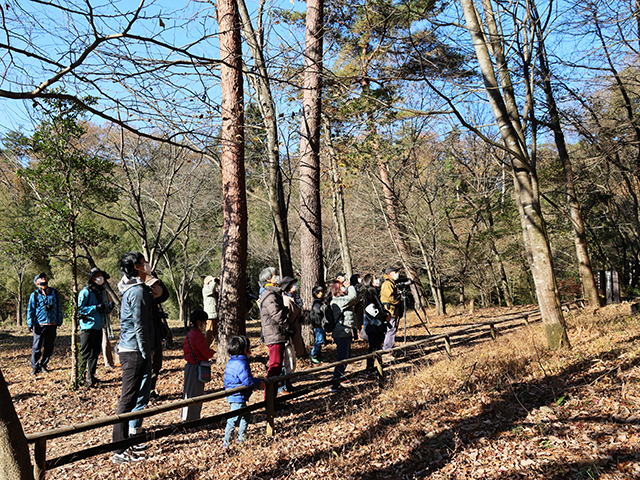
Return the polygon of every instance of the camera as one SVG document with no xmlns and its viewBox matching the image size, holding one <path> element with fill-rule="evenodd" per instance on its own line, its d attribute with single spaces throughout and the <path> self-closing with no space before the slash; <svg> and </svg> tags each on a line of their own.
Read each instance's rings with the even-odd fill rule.
<svg viewBox="0 0 640 480">
<path fill-rule="evenodd" d="M 405 288 L 415 283 L 412 280 L 408 279 L 403 279 L 396 282 L 396 287 L 401 288 Z"/>
</svg>

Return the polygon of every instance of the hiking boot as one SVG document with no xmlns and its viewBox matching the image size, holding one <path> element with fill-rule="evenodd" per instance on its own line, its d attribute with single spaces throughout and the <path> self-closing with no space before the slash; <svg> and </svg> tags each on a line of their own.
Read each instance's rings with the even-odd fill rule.
<svg viewBox="0 0 640 480">
<path fill-rule="evenodd" d="M 45 366 L 40 366 L 40 369 L 39 370 L 44 373 L 49 373 L 50 370 Z"/>
<path fill-rule="evenodd" d="M 37 366 L 35 367 L 33 367 L 31 373 L 29 374 L 33 375 L 37 375 L 37 374 L 39 371 L 39 367 Z"/>
<path fill-rule="evenodd" d="M 311 361 L 312 363 L 317 365 L 322 363 L 322 361 L 316 357 L 312 356 L 310 356 Z"/>
</svg>

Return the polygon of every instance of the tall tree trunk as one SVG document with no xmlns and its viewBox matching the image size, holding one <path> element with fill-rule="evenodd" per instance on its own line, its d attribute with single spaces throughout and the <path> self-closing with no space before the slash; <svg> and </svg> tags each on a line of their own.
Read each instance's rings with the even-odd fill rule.
<svg viewBox="0 0 640 480">
<path fill-rule="evenodd" d="M 303 110 L 301 130 L 300 159 L 300 209 L 301 229 L 300 233 L 301 249 L 301 295 L 306 311 L 310 308 L 313 300 L 311 291 L 313 287 L 324 282 L 322 239 L 322 225 L 320 195 L 320 156 L 321 98 L 321 80 L 322 70 L 324 5 L 323 0 L 307 0 Z M 306 320 L 303 323 L 303 337 L 307 345 L 312 344 L 313 330 Z"/>
<path fill-rule="evenodd" d="M 1 370 L 0 371 L 0 411 L 0 480 L 33 480 L 33 470 L 30 461 L 29 449 L 23 429 L 14 407 L 11 396 Z"/>
<path fill-rule="evenodd" d="M 323 126 L 329 164 L 329 173 L 331 181 L 332 197 L 332 211 L 340 248 L 343 270 L 349 279 L 353 273 L 352 263 L 348 239 L 346 219 L 344 211 L 344 199 L 341 176 L 338 167 L 337 156 L 332 142 L 329 121 L 326 117 L 323 117 Z"/>
<path fill-rule="evenodd" d="M 270 88 L 269 77 L 263 53 L 263 46 L 258 33 L 254 29 L 244 0 L 238 0 L 238 7 L 242 22 L 242 32 L 254 60 L 254 66 L 257 71 L 257 75 L 250 75 L 249 79 L 258 97 L 258 106 L 265 125 L 267 144 L 268 168 L 268 178 L 267 187 L 269 199 L 269 205 L 274 225 L 279 254 L 280 271 L 282 276 L 293 276 L 293 266 L 291 254 L 287 215 L 279 156 L 277 114 L 274 99 Z"/>
<path fill-rule="evenodd" d="M 72 303 L 71 342 L 72 361 L 71 368 L 71 374 L 70 378 L 71 388 L 74 389 L 84 382 L 84 379 L 79 379 L 78 338 L 77 333 L 78 329 L 78 266 L 77 247 L 75 239 L 75 222 L 72 228 L 72 237 L 73 235 L 71 254 L 73 283 L 72 294 Z"/>
<path fill-rule="evenodd" d="M 247 234 L 247 210 L 244 159 L 244 114 L 240 20 L 236 0 L 219 0 L 217 4 L 220 36 L 221 64 L 221 107 L 222 121 L 221 144 L 221 165 L 224 221 L 223 227 L 222 264 L 219 311 L 219 339 L 217 361 L 219 365 L 224 365 L 228 359 L 227 350 L 228 342 L 234 335 L 245 334 L 246 302 Z"/>
<path fill-rule="evenodd" d="M 540 26 L 536 4 L 532 1 L 529 8 L 536 26 L 536 35 L 538 39 L 539 69 L 543 80 L 543 85 L 550 117 L 550 123 L 565 177 L 565 187 L 573 228 L 576 253 L 584 294 L 589 305 L 596 308 L 600 306 L 600 301 L 587 247 L 587 239 L 579 203 L 576 195 L 574 183 L 572 163 L 566 146 L 564 134 L 561 125 L 560 118 L 551 83 L 551 73 L 547 58 L 545 46 L 545 39 Z"/>
<path fill-rule="evenodd" d="M 395 198 L 391 185 L 386 163 L 378 159 L 379 175 L 382 185 L 390 231 L 392 235 L 392 239 L 400 256 L 405 272 L 410 280 L 414 282 L 411 286 L 411 292 L 416 303 L 416 309 L 421 305 L 426 305 L 426 299 L 423 288 L 417 270 L 414 265 L 411 253 L 405 239 L 405 233 L 403 227 L 400 222 L 396 211 Z"/>
<path fill-rule="evenodd" d="M 16 325 L 19 327 L 23 325 L 23 317 L 24 301 L 23 297 L 24 279 L 24 275 L 18 275 L 18 295 L 16 309 Z"/>
<path fill-rule="evenodd" d="M 506 306 L 511 307 L 513 306 L 513 300 L 510 292 L 507 278 L 502 259 L 498 252 L 494 242 L 491 239 L 491 249 L 494 256 L 496 260 L 501 289 Z"/>
<path fill-rule="evenodd" d="M 538 301 L 549 348 L 570 347 L 556 283 L 551 253 L 544 221 L 535 193 L 535 175 L 531 168 L 527 151 L 520 135 L 521 129 L 513 125 L 519 124 L 519 120 L 510 115 L 508 105 L 515 104 L 513 93 L 510 86 L 502 91 L 496 77 L 489 50 L 489 43 L 486 39 L 479 21 L 479 15 L 472 0 L 460 0 L 461 4 L 485 84 L 485 88 L 505 145 L 510 154 L 514 179 L 516 200 L 519 206 L 524 237 L 530 248 L 532 260 L 530 265 L 535 284 Z M 494 41 L 491 47 L 496 58 L 504 57 L 501 51 L 501 46 L 494 43 L 500 39 L 492 34 Z M 498 59 L 501 80 L 506 81 L 507 76 L 502 73 L 507 71 L 505 62 L 502 66 Z M 493 13 L 485 7 L 485 16 L 493 21 Z M 482 4 L 488 4 L 490 0 L 485 0 Z"/>
</svg>

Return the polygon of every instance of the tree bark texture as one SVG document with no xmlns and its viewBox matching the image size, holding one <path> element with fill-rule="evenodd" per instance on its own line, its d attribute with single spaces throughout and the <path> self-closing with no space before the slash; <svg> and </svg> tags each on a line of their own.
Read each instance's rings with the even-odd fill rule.
<svg viewBox="0 0 640 480">
<path fill-rule="evenodd" d="M 573 227 L 576 255 L 585 298 L 590 306 L 597 308 L 601 305 L 588 251 L 586 234 L 581 211 L 575 189 L 572 163 L 566 146 L 564 134 L 561 126 L 560 117 L 555 99 L 551 82 L 551 73 L 547 58 L 544 41 L 544 36 L 541 29 L 535 3 L 531 2 L 530 10 L 536 23 L 536 32 L 538 39 L 539 67 L 543 82 L 543 87 L 546 97 L 550 118 L 550 122 L 565 178 L 565 186 L 568 204 Z"/>
<path fill-rule="evenodd" d="M 308 0 L 307 5 L 303 105 L 300 153 L 300 212 L 301 228 L 300 232 L 301 250 L 301 296 L 306 309 L 310 308 L 313 299 L 311 292 L 313 287 L 324 282 L 322 242 L 322 226 L 320 196 L 320 158 L 321 84 L 323 45 L 323 17 L 324 5 L 323 0 Z"/>
<path fill-rule="evenodd" d="M 224 220 L 223 226 L 222 265 L 219 311 L 219 337 L 217 361 L 222 366 L 227 360 L 227 344 L 231 337 L 245 333 L 246 302 L 247 232 L 247 210 L 244 159 L 244 113 L 240 19 L 236 0 L 220 0 L 218 4 L 218 19 L 220 34 L 221 66 L 221 107 L 222 121 L 221 144 L 221 164 Z"/>
<path fill-rule="evenodd" d="M 329 164 L 329 173 L 331 181 L 332 197 L 332 211 L 338 239 L 343 269 L 348 279 L 353 274 L 353 270 L 347 231 L 347 224 L 344 209 L 344 198 L 342 184 L 342 180 L 338 168 L 337 156 L 332 142 L 330 128 L 328 119 L 323 118 L 323 126 Z"/>
<path fill-rule="evenodd" d="M 14 407 L 11 396 L 1 370 L 0 372 L 0 480 L 33 480 L 33 470 L 31 465 L 28 445 L 24 433 L 23 429 Z"/>
<path fill-rule="evenodd" d="M 267 141 L 268 175 L 267 187 L 269 199 L 269 205 L 273 220 L 279 255 L 280 272 L 282 276 L 293 276 L 293 266 L 291 254 L 286 205 L 284 199 L 284 192 L 279 154 L 277 115 L 276 108 L 269 82 L 269 77 L 260 40 L 253 26 L 244 0 L 237 0 L 242 23 L 242 32 L 254 60 L 254 66 L 258 73 L 249 77 L 258 98 L 258 105 L 265 127 Z"/>
<path fill-rule="evenodd" d="M 502 51 L 501 45 L 496 44 L 497 39 L 492 34 L 493 44 L 488 43 L 481 27 L 478 13 L 472 0 L 460 0 L 461 4 L 485 84 L 485 88 L 505 146 L 510 154 L 514 180 L 516 201 L 519 205 L 519 209 L 525 242 L 529 245 L 531 256 L 530 264 L 548 344 L 550 348 L 570 347 L 557 288 L 549 242 L 543 217 L 535 194 L 534 175 L 528 162 L 529 158 L 520 134 L 521 128 L 514 128 L 514 123 L 519 121 L 511 115 L 508 105 L 515 104 L 512 90 L 508 88 L 501 90 L 494 69 L 489 50 L 490 44 L 496 59 L 504 56 L 495 52 Z M 498 60 L 501 77 L 504 81 L 503 71 L 509 72 L 505 63 L 501 66 Z M 492 12 L 485 7 L 485 15 L 493 20 Z M 489 0 L 483 0 L 483 5 L 489 4 Z"/>
</svg>

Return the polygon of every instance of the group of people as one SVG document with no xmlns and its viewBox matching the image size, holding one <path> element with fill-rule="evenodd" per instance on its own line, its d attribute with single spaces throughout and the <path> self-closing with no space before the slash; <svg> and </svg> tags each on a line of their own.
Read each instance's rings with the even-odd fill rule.
<svg viewBox="0 0 640 480">
<path fill-rule="evenodd" d="M 344 274 L 337 274 L 326 290 L 324 285 L 315 286 L 312 291 L 314 300 L 310 310 L 310 320 L 314 330 L 314 343 L 309 356 L 314 365 L 323 362 L 322 347 L 329 332 L 333 337 L 338 361 L 350 358 L 352 340 L 359 336 L 369 342 L 369 352 L 393 348 L 402 306 L 396 283 L 400 267 L 387 267 L 381 281 L 370 273 L 361 278 L 357 273 L 347 280 Z M 117 286 L 122 296 L 120 307 L 120 337 L 116 349 L 122 369 L 122 391 L 115 414 L 122 414 L 143 409 L 149 403 L 162 362 L 162 343 L 168 331 L 160 306 L 168 297 L 168 290 L 152 273 L 148 262 L 140 252 L 126 252 L 117 264 L 122 277 Z M 296 280 L 287 276 L 281 279 L 274 267 L 263 269 L 259 276 L 260 290 L 258 299 L 261 321 L 261 337 L 268 349 L 267 379 L 294 372 L 296 368 L 296 359 L 306 355 L 302 339 L 300 320 L 303 309 Z M 185 364 L 183 391 L 184 400 L 203 395 L 206 379 L 202 378 L 202 368 L 214 355 L 213 345 L 217 336 L 219 278 L 205 277 L 203 289 L 203 310 L 195 310 L 190 317 L 190 328 L 183 345 Z M 104 328 L 115 305 L 104 286 L 110 275 L 98 268 L 91 268 L 86 285 L 78 295 L 78 304 L 80 335 L 81 369 L 86 371 L 85 388 L 94 387 L 99 381 L 95 375 L 98 357 L 105 339 Z M 63 322 L 62 307 L 58 292 L 49 286 L 46 274 L 42 273 L 33 279 L 37 288 L 30 297 L 27 319 L 29 329 L 34 335 L 31 359 L 32 375 L 47 372 L 57 328 Z M 264 389 L 265 383 L 252 375 L 250 366 L 251 346 L 247 336 L 236 336 L 229 340 L 227 347 L 230 358 L 225 368 L 224 387 L 230 389 L 241 386 Z M 242 442 L 250 416 L 243 413 L 228 418 L 223 447 L 228 447 L 233 433 L 238 426 L 238 441 Z M 142 419 L 114 424 L 112 437 L 115 443 L 138 433 Z M 112 458 L 114 464 L 142 461 L 143 445 L 116 450 Z M 331 390 L 335 392 L 348 387 L 349 381 L 345 377 L 346 365 L 338 365 L 334 370 Z M 230 395 L 227 399 L 232 411 L 244 409 L 251 390 Z M 183 422 L 200 419 L 202 403 L 183 407 L 181 414 Z M 293 388 L 290 382 L 283 382 L 278 391 L 286 394 Z M 367 368 L 373 367 L 373 360 L 368 359 Z"/>
<path fill-rule="evenodd" d="M 359 336 L 369 342 L 369 353 L 380 349 L 389 350 L 394 346 L 398 323 L 403 307 L 396 283 L 400 274 L 401 267 L 391 266 L 385 269 L 382 282 L 370 273 L 361 278 L 357 273 L 347 280 L 343 273 L 337 274 L 326 291 L 324 284 L 315 286 L 312 291 L 314 299 L 310 311 L 310 320 L 314 330 L 314 344 L 309 357 L 314 364 L 322 364 L 322 349 L 327 333 L 331 333 L 336 345 L 337 361 L 349 359 L 352 340 Z M 292 346 L 296 357 L 304 355 L 304 345 L 296 345 L 301 341 L 299 320 L 302 307 L 295 278 L 287 277 L 280 279 L 275 268 L 270 267 L 261 272 L 259 278 L 261 288 L 259 300 L 263 340 L 269 351 L 267 378 L 281 375 L 287 363 L 287 357 L 292 355 L 287 347 Z M 351 384 L 344 376 L 347 365 L 339 365 L 334 369 L 332 391 L 338 391 Z M 373 360 L 368 359 L 367 368 L 373 367 Z M 287 368 L 286 373 L 293 373 Z"/>
</svg>

